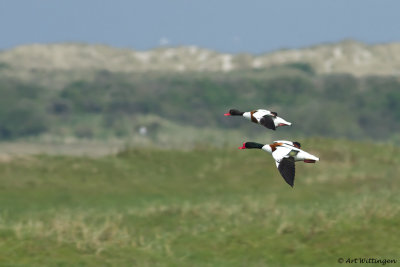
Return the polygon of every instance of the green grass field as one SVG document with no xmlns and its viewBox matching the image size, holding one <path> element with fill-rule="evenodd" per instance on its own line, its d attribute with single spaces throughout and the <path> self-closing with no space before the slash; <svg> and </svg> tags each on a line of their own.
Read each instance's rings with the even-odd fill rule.
<svg viewBox="0 0 400 267">
<path fill-rule="evenodd" d="M 295 188 L 289 187 L 280 176 L 270 155 L 260 150 L 239 150 L 232 148 L 199 148 L 188 151 L 144 149 L 128 150 L 115 155 L 98 158 L 41 155 L 8 159 L 0 163 L 0 266 L 311 266 L 338 266 L 338 258 L 362 257 L 400 260 L 399 238 L 400 206 L 400 149 L 393 146 L 325 139 L 310 139 L 302 142 L 303 149 L 322 158 L 317 164 L 297 163 Z"/>
</svg>

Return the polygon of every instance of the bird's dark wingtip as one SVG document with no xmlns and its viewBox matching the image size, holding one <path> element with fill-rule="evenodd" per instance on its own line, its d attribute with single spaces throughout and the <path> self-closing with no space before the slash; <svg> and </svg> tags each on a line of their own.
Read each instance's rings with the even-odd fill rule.
<svg viewBox="0 0 400 267">
<path fill-rule="evenodd" d="M 282 159 L 278 166 L 278 169 L 281 175 L 287 184 L 289 184 L 293 189 L 295 177 L 295 165 L 294 158 L 292 157 L 288 158 L 286 158 Z"/>
</svg>

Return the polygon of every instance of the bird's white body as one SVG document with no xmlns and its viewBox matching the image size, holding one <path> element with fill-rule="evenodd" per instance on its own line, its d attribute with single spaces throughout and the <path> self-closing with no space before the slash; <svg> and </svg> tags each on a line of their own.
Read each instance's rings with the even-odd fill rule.
<svg viewBox="0 0 400 267">
<path fill-rule="evenodd" d="M 260 124 L 261 119 L 265 116 L 271 116 L 275 125 L 276 128 L 282 126 L 291 126 L 291 123 L 278 116 L 274 117 L 271 111 L 263 109 L 259 109 L 257 110 L 256 110 L 248 112 L 244 112 L 243 117 L 245 117 L 247 119 L 257 123 Z"/>
<path fill-rule="evenodd" d="M 269 110 L 260 109 L 250 112 L 245 112 L 242 116 L 250 120 L 251 120 L 251 115 L 259 121 L 263 116 L 268 115 L 272 116 L 272 114 Z M 254 114 L 251 114 L 252 113 Z"/>
<path fill-rule="evenodd" d="M 276 149 L 273 149 L 274 145 L 272 145 L 272 146 L 268 144 L 263 146 L 262 149 L 263 150 L 267 152 L 271 153 L 276 162 L 279 163 L 283 158 L 287 158 L 292 157 L 296 161 L 319 161 L 319 158 L 305 151 L 294 146 L 293 142 L 288 141 L 284 140 L 277 140 L 279 141 L 274 141 L 273 144 L 279 144 L 274 148 Z"/>
</svg>

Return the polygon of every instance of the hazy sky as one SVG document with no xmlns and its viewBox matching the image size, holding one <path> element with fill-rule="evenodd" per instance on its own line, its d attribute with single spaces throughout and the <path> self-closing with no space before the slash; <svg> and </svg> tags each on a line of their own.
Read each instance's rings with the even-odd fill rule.
<svg viewBox="0 0 400 267">
<path fill-rule="evenodd" d="M 239 52 L 262 53 L 284 48 L 295 48 L 328 42 L 334 42 L 350 38 L 369 43 L 383 43 L 393 41 L 400 41 L 400 1 L 396 0 L 264 0 L 204 0 L 200 1 L 180 0 L 112 0 L 0 0 L 0 50 L 23 44 L 65 42 L 99 43 L 119 47 L 125 47 L 142 50 L 150 49 L 161 45 L 173 46 L 184 45 L 194 45 L 223 52 Z"/>
</svg>

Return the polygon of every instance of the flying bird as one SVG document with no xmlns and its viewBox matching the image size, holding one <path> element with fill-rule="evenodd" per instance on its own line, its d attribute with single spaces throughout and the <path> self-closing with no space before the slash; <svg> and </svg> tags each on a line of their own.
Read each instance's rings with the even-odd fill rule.
<svg viewBox="0 0 400 267">
<path fill-rule="evenodd" d="M 224 114 L 226 116 L 242 116 L 250 120 L 255 123 L 259 124 L 269 129 L 276 130 L 277 127 L 284 126 L 289 126 L 292 124 L 291 123 L 278 116 L 279 115 L 275 112 L 263 109 L 254 110 L 249 112 L 244 112 L 234 109 L 230 109 L 229 112 Z"/>
<path fill-rule="evenodd" d="M 246 142 L 238 149 L 261 149 L 272 154 L 272 155 L 275 160 L 276 165 L 281 175 L 288 184 L 292 187 L 294 186 L 295 172 L 295 161 L 303 161 L 306 163 L 314 163 L 319 160 L 319 158 L 301 149 L 301 145 L 299 142 L 295 142 L 280 140 L 278 141 L 274 141 L 273 144 L 267 144 L 265 145 L 253 142 Z"/>
</svg>

